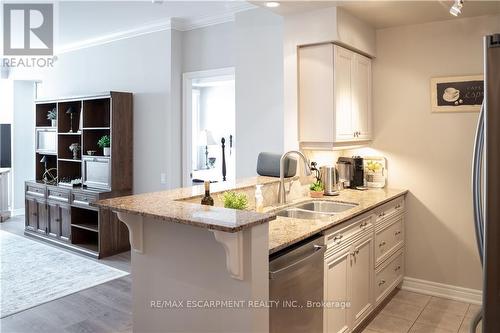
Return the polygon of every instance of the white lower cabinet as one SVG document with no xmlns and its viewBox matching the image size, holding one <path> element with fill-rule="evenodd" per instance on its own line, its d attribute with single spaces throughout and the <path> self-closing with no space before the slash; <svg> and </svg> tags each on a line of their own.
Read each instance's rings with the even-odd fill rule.
<svg viewBox="0 0 500 333">
<path fill-rule="evenodd" d="M 358 218 L 344 223 L 347 227 L 339 225 L 324 233 L 328 248 L 325 254 L 325 284 L 324 333 L 344 333 L 351 332 L 359 326 L 372 312 L 401 282 L 404 274 L 404 225 L 403 210 L 399 211 L 397 216 L 392 214 L 380 219 L 380 212 L 375 210 Z M 400 197 L 381 208 L 385 209 L 391 205 L 402 207 L 403 198 Z M 378 246 L 383 242 L 387 243 L 389 252 L 380 250 Z M 347 307 L 337 306 L 343 302 L 351 303 Z"/>
<path fill-rule="evenodd" d="M 327 332 L 336 333 L 341 333 L 348 332 L 350 326 L 348 313 L 348 309 L 344 307 L 336 307 L 337 302 L 346 302 L 349 298 L 349 287 L 348 283 L 350 279 L 351 248 L 349 247 L 332 254 L 326 258 L 325 276 L 326 280 L 325 297 L 324 326 L 327 327 Z"/>
<path fill-rule="evenodd" d="M 373 266 L 374 259 L 373 252 L 373 235 L 369 235 L 353 246 L 353 254 L 351 258 L 351 306 L 349 310 L 353 329 L 369 314 L 373 307 L 373 277 L 374 273 Z"/>
</svg>

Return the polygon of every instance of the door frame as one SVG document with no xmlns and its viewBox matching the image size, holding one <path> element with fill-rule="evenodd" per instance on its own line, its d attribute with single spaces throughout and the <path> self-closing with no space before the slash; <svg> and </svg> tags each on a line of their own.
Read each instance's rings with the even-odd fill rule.
<svg viewBox="0 0 500 333">
<path fill-rule="evenodd" d="M 182 186 L 191 186 L 191 179 L 190 175 L 191 171 L 192 153 L 192 109 L 191 111 L 192 103 L 192 80 L 215 77 L 231 76 L 235 79 L 235 67 L 225 67 L 216 69 L 198 71 L 186 72 L 182 74 L 182 153 Z"/>
</svg>

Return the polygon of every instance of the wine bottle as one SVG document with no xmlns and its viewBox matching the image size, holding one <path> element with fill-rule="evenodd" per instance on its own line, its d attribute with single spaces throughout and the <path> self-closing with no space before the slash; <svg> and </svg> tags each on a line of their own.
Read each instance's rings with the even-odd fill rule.
<svg viewBox="0 0 500 333">
<path fill-rule="evenodd" d="M 205 195 L 202 199 L 200 204 L 204 205 L 214 206 L 214 201 L 212 197 L 210 195 L 210 181 L 206 181 L 204 182 L 205 190 Z"/>
</svg>

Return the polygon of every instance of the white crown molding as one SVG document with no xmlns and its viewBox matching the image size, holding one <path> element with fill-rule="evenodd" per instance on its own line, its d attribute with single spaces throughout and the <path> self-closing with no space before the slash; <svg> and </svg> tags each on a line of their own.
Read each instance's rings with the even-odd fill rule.
<svg viewBox="0 0 500 333">
<path fill-rule="evenodd" d="M 401 289 L 428 295 L 460 301 L 479 305 L 482 304 L 482 291 L 480 290 L 472 289 L 451 285 L 434 282 L 430 281 L 407 277 L 404 277 Z"/>
<path fill-rule="evenodd" d="M 256 6 L 246 2 L 234 2 L 226 12 L 219 14 L 200 17 L 186 18 L 171 18 L 164 21 L 150 23 L 146 25 L 100 36 L 64 45 L 55 48 L 56 55 L 109 43 L 121 40 L 135 37 L 151 33 L 174 29 L 180 31 L 189 31 L 228 22 L 233 22 L 237 13 L 256 8 Z"/>
</svg>

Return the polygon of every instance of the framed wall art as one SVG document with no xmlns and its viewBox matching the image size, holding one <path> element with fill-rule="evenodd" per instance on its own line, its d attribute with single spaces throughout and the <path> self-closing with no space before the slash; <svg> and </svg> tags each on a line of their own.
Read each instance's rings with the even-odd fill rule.
<svg viewBox="0 0 500 333">
<path fill-rule="evenodd" d="M 431 82 L 430 86 L 431 90 L 431 110 L 438 113 L 445 112 L 479 112 L 484 98 L 484 80 L 483 75 L 475 75 L 471 76 L 441 77 L 431 78 Z"/>
</svg>

